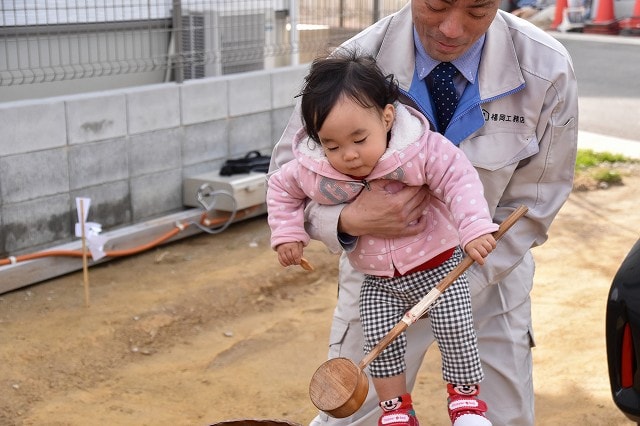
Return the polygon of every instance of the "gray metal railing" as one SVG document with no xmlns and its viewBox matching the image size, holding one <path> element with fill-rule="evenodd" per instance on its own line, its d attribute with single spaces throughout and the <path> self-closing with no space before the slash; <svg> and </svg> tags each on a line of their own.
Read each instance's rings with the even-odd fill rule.
<svg viewBox="0 0 640 426">
<path fill-rule="evenodd" d="M 27 2 L 15 0 L 0 0 L 0 87 L 133 75 L 145 76 L 141 82 L 174 81 L 291 65 L 307 62 L 337 45 L 376 20 L 401 8 L 408 0 L 177 0 L 99 1 L 65 0 L 61 1 L 39 0 Z"/>
</svg>

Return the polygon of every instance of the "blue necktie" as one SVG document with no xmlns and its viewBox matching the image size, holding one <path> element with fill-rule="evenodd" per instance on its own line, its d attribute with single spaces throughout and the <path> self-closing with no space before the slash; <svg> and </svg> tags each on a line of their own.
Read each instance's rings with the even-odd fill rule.
<svg viewBox="0 0 640 426">
<path fill-rule="evenodd" d="M 432 81 L 431 94 L 433 98 L 440 132 L 444 133 L 452 117 L 457 106 L 458 101 L 453 79 L 459 70 L 450 62 L 442 62 L 435 67 L 431 73 Z"/>
</svg>

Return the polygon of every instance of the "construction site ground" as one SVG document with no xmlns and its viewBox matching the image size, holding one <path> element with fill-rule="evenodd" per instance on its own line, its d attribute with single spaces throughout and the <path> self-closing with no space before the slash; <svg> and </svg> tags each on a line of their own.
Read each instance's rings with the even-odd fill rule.
<svg viewBox="0 0 640 426">
<path fill-rule="evenodd" d="M 90 305 L 85 307 L 84 278 L 81 271 L 0 295 L 0 425 L 205 425 L 232 419 L 282 419 L 305 425 L 317 413 L 308 396 L 309 378 L 326 357 L 329 326 L 336 297 L 337 256 L 329 253 L 320 243 L 313 242 L 305 254 L 315 267 L 315 272 L 280 267 L 269 245 L 269 232 L 265 215 L 235 224 L 219 235 L 201 234 L 130 257 L 115 260 L 89 268 Z M 551 228 L 549 242 L 533 251 L 538 264 L 533 295 L 533 319 L 537 347 L 533 350 L 537 425 L 631 425 L 613 404 L 609 387 L 605 343 L 605 313 L 609 286 L 620 263 L 640 235 L 640 175 L 636 172 L 624 177 L 624 185 L 598 190 L 587 182 L 571 196 Z M 415 407 L 423 424 L 448 425 L 438 351 L 431 347 L 423 365 L 414 394 Z"/>
</svg>

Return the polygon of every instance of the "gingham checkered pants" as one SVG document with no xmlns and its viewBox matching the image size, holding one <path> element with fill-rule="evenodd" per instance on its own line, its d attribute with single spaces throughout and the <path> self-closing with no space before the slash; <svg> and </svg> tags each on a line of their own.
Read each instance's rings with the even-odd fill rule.
<svg viewBox="0 0 640 426">
<path fill-rule="evenodd" d="M 392 278 L 366 275 L 360 294 L 360 313 L 365 339 L 364 351 L 367 353 L 396 325 L 400 322 L 404 314 L 416 304 L 452 270 L 458 265 L 462 257 L 462 252 L 458 246 L 451 258 L 436 268 Z M 466 275 L 462 274 L 436 301 L 435 306 L 428 311 L 433 332 L 442 356 L 443 379 L 449 383 L 460 384 L 476 384 L 482 381 L 483 373 L 478 353 L 476 334 L 474 330 L 468 281 Z M 377 378 L 391 377 L 403 373 L 406 368 L 404 357 L 406 346 L 406 336 L 401 332 L 369 365 L 371 376 Z"/>
</svg>

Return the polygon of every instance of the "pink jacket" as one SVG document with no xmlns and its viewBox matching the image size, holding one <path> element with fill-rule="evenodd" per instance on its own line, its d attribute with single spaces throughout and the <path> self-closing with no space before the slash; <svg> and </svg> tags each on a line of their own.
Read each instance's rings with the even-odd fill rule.
<svg viewBox="0 0 640 426">
<path fill-rule="evenodd" d="M 310 239 L 304 228 L 304 207 L 309 199 L 321 204 L 335 204 L 351 202 L 365 188 L 369 180 L 385 179 L 411 186 L 428 185 L 431 195 L 428 207 L 425 211 L 427 228 L 422 234 L 408 237 L 385 239 L 365 235 L 360 237 L 355 248 L 349 254 L 350 261 L 357 270 L 371 275 L 393 276 L 396 269 L 401 273 L 405 273 L 443 252 L 458 245 L 465 246 L 469 241 L 498 229 L 498 225 L 492 222 L 477 172 L 462 151 L 440 134 L 429 130 L 429 123 L 419 112 L 408 106 L 396 103 L 396 119 L 393 125 L 388 149 L 366 180 L 355 180 L 333 169 L 324 155 L 322 148 L 309 139 L 303 129 L 299 130 L 294 140 L 293 151 L 295 159 L 285 164 L 268 179 L 267 194 L 268 222 L 272 230 L 271 243 L 273 248 L 285 242 L 300 241 L 306 246 Z M 390 193 L 399 190 L 399 185 L 395 183 L 388 186 Z"/>
</svg>

